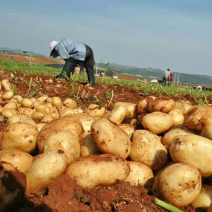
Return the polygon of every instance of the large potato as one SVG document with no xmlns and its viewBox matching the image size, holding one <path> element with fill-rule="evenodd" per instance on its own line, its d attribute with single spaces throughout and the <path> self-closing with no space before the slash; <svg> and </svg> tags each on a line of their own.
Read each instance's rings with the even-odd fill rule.
<svg viewBox="0 0 212 212">
<path fill-rule="evenodd" d="M 155 111 L 166 113 L 170 112 L 174 107 L 175 103 L 173 99 L 165 98 L 158 98 L 154 100 L 149 102 L 148 105 L 148 110 L 151 112 L 157 112 Z"/>
<path fill-rule="evenodd" d="M 0 139 L 0 148 L 3 149 L 18 149 L 25 152 L 30 153 L 34 150 L 35 150 L 36 145 L 36 141 L 38 133 L 38 132 L 35 126 L 32 125 L 27 123 L 15 123 L 10 125 L 9 125 L 5 128 L 1 134 Z"/>
<path fill-rule="evenodd" d="M 100 152 L 94 142 L 92 138 L 91 134 L 87 134 L 89 135 L 85 136 L 81 143 L 80 142 L 81 148 L 80 146 L 81 152 L 81 156 L 93 155 L 97 155 L 101 153 Z"/>
<path fill-rule="evenodd" d="M 174 124 L 175 125 L 179 125 L 184 123 L 184 116 L 180 110 L 179 109 L 175 109 L 175 108 L 171 110 L 168 114 L 172 117 Z"/>
<path fill-rule="evenodd" d="M 145 97 L 140 100 L 137 104 L 137 106 L 139 114 L 147 113 L 149 112 L 148 109 L 148 104 L 152 101 L 156 99 L 156 97 L 152 96 L 147 96 L 149 97 Z"/>
<path fill-rule="evenodd" d="M 53 179 L 63 174 L 66 170 L 68 164 L 67 161 L 66 157 L 63 151 L 61 150 L 53 150 L 43 154 L 38 158 L 35 160 L 30 168 L 27 173 L 27 181 L 26 196 L 40 195 L 44 194 L 47 188 L 47 187 Z"/>
<path fill-rule="evenodd" d="M 203 105 L 196 105 L 198 106 L 194 106 L 186 113 L 185 118 L 185 123 L 189 128 L 193 130 L 197 130 L 201 131 L 205 125 L 210 124 L 212 124 L 212 108 L 211 106 Z"/>
<path fill-rule="evenodd" d="M 211 140 L 212 140 L 212 124 L 207 124 L 207 126 L 206 124 L 201 132 L 201 136 L 205 137 Z"/>
<path fill-rule="evenodd" d="M 117 107 L 121 106 L 125 107 L 126 111 L 125 119 L 129 119 L 136 118 L 138 115 L 137 104 L 132 103 L 128 102 L 116 102 L 113 107 L 113 109 Z"/>
<path fill-rule="evenodd" d="M 125 180 L 129 174 L 130 170 L 130 167 L 127 161 L 126 161 L 122 158 L 115 155 L 109 154 L 104 154 L 102 155 L 91 155 L 83 157 L 81 157 L 77 160 L 70 164 L 67 169 L 66 174 L 70 176 L 72 178 L 76 180 L 76 182 L 84 188 L 92 188 L 98 185 L 109 185 L 113 184 L 118 180 Z"/>
<path fill-rule="evenodd" d="M 126 115 L 126 111 L 125 107 L 121 106 L 115 108 L 109 113 L 108 118 L 109 120 L 110 118 L 110 122 L 111 120 L 114 124 L 119 125 L 121 124 L 124 119 Z"/>
<path fill-rule="evenodd" d="M 212 186 L 207 185 L 203 184 L 202 187 L 201 191 L 197 198 L 193 201 L 191 205 L 194 209 L 199 208 L 201 208 L 208 209 L 212 203 Z"/>
<path fill-rule="evenodd" d="M 92 123 L 91 128 L 91 134 L 94 141 L 97 147 L 101 152 L 106 153 L 110 153 L 115 154 L 125 159 L 129 156 L 131 147 L 131 142 L 129 136 L 122 130 L 107 119 L 105 118 L 101 118 Z"/>
<path fill-rule="evenodd" d="M 192 104 L 188 101 L 178 101 L 180 102 L 175 102 L 174 110 L 175 109 L 179 109 L 183 114 L 184 116 L 192 106 Z"/>
<path fill-rule="evenodd" d="M 185 163 L 189 164 L 199 169 L 201 172 L 202 177 L 208 177 L 212 175 L 212 159 L 211 155 L 212 149 L 212 141 L 208 139 L 201 136 L 195 135 L 189 134 L 191 135 L 183 135 L 175 137 L 173 141 L 171 143 L 169 149 L 171 157 L 174 162 Z"/>
<path fill-rule="evenodd" d="M 59 130 L 65 130 L 69 131 L 75 135 L 78 139 L 80 143 L 81 142 L 83 138 L 83 134 L 84 132 L 83 127 L 81 122 L 78 118 L 70 116 L 68 117 L 63 117 L 59 119 L 51 121 L 50 123 L 45 124 L 41 130 L 38 135 L 37 142 L 37 144 L 41 152 L 43 151 L 43 147 L 48 137 L 52 132 L 52 131 Z"/>
<path fill-rule="evenodd" d="M 171 165 L 164 169 L 162 172 L 159 177 L 159 189 L 161 196 L 162 194 L 163 199 L 174 205 L 178 207 L 183 207 L 187 206 L 193 202 L 196 199 L 200 192 L 202 183 L 201 182 L 201 176 L 199 170 L 192 166 L 188 164 L 177 163 L 172 165 Z"/>
<path fill-rule="evenodd" d="M 163 137 L 162 139 L 162 143 L 167 146 L 169 146 L 173 139 L 177 136 L 181 135 L 185 135 L 194 134 L 194 132 L 192 130 L 185 128 L 186 129 L 176 128 L 174 129 L 172 129 L 167 132 Z"/>
<path fill-rule="evenodd" d="M 60 150 L 58 149 L 63 150 L 66 156 L 67 160 L 69 164 L 74 161 L 78 158 L 80 157 L 80 145 L 78 140 L 76 136 L 70 132 L 69 131 L 65 131 L 59 130 L 61 131 L 52 131 L 51 135 L 50 133 L 45 143 L 44 144 L 44 153 L 55 149 Z M 41 151 L 40 153 L 42 153 Z"/>
<path fill-rule="evenodd" d="M 160 137 L 148 131 L 144 130 L 138 130 L 133 133 L 131 140 L 132 140 L 132 142 L 130 156 L 130 158 L 134 161 L 140 162 L 143 163 L 148 166 L 153 170 L 158 170 L 160 169 L 166 164 L 167 160 L 167 151 L 166 149 L 161 143 Z"/>
<path fill-rule="evenodd" d="M 142 125 L 143 125 L 145 129 L 147 129 L 152 132 L 156 134 L 159 134 L 168 130 L 172 127 L 174 123 L 172 117 L 169 115 L 165 113 L 159 112 L 155 112 L 148 114 L 143 117 L 142 121 Z"/>
<path fill-rule="evenodd" d="M 130 172 L 128 176 L 125 180 L 125 182 L 129 182 L 131 186 L 139 186 L 139 185 L 143 186 L 152 187 L 152 186 L 154 179 L 153 171 L 147 166 L 146 165 L 139 162 L 131 161 L 127 162 L 130 164 Z"/>
<path fill-rule="evenodd" d="M 33 157 L 29 154 L 25 152 L 21 151 L 17 149 L 5 149 L 0 151 L 0 161 L 3 161 L 11 164 L 21 172 L 26 173 L 32 164 L 33 162 Z"/>
</svg>

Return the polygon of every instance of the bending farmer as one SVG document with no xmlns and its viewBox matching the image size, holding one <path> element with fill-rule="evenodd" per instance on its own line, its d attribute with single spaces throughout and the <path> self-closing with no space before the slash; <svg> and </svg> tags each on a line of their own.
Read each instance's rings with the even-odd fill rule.
<svg viewBox="0 0 212 212">
<path fill-rule="evenodd" d="M 64 39 L 60 41 L 52 41 L 49 46 L 51 51 L 50 56 L 51 57 L 55 58 L 59 56 L 66 61 L 63 69 L 61 73 L 56 77 L 59 78 L 63 79 L 67 78 L 64 76 L 68 76 L 69 79 L 70 77 L 71 72 L 72 74 L 74 73 L 74 69 L 76 65 L 79 65 L 85 68 L 86 68 L 86 72 L 88 77 L 89 84 L 92 86 L 95 86 L 94 67 L 95 62 L 94 59 L 94 55 L 92 49 L 88 46 L 83 43 L 77 41 L 77 42 L 73 41 L 69 39 Z"/>
</svg>

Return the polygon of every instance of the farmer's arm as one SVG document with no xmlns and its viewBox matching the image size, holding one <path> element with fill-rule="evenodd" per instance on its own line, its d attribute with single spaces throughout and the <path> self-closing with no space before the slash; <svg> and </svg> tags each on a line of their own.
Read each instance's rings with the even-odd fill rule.
<svg viewBox="0 0 212 212">
<path fill-rule="evenodd" d="M 65 60 L 66 59 L 70 58 L 70 56 L 64 45 L 61 43 L 59 43 L 55 48 L 57 51 L 60 57 Z"/>
</svg>

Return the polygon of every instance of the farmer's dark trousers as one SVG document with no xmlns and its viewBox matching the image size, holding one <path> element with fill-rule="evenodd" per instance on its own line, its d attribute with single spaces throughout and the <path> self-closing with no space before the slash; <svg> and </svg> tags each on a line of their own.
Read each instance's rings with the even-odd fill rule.
<svg viewBox="0 0 212 212">
<path fill-rule="evenodd" d="M 89 84 L 91 84 L 91 86 L 95 86 L 94 68 L 95 61 L 94 60 L 94 55 L 92 50 L 89 46 L 85 45 L 86 49 L 86 54 L 85 61 L 81 61 L 71 58 L 64 60 L 66 61 L 63 69 L 61 73 L 58 77 L 61 78 L 65 78 L 64 75 L 64 71 L 66 76 L 67 75 L 69 79 L 70 77 L 71 72 L 73 75 L 74 71 L 74 67 L 75 69 L 76 65 L 79 65 L 86 68 L 86 72 L 88 77 Z"/>
</svg>

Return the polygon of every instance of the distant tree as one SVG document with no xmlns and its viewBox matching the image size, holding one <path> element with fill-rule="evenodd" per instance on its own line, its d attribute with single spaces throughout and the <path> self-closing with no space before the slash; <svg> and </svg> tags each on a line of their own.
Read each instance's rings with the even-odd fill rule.
<svg viewBox="0 0 212 212">
<path fill-rule="evenodd" d="M 23 51 L 23 53 L 27 53 L 27 51 Z"/>
</svg>

